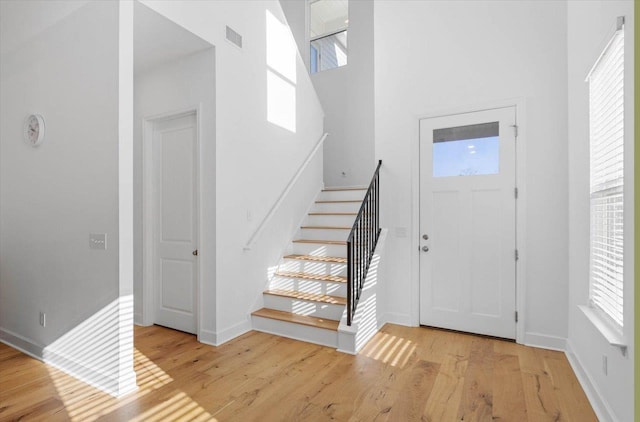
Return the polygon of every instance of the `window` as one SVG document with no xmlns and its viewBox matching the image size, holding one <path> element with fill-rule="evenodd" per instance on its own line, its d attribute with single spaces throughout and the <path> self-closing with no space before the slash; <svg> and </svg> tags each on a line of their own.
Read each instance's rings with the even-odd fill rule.
<svg viewBox="0 0 640 422">
<path fill-rule="evenodd" d="M 488 123 L 433 130 L 433 177 L 471 176 L 499 174 L 499 122 Z"/>
<path fill-rule="evenodd" d="M 348 0 L 317 0 L 309 2 L 309 22 L 310 50 L 310 73 L 316 73 L 321 71 L 343 66 L 347 64 L 347 32 L 349 19 L 348 18 Z"/>
<path fill-rule="evenodd" d="M 590 301 L 592 306 L 601 310 L 612 319 L 617 326 L 623 327 L 623 236 L 624 180 L 623 175 L 624 165 L 624 86 L 624 42 L 623 21 L 619 18 L 618 28 L 587 77 L 589 85 L 590 157 L 590 216 L 591 220 L 590 237 Z"/>
</svg>

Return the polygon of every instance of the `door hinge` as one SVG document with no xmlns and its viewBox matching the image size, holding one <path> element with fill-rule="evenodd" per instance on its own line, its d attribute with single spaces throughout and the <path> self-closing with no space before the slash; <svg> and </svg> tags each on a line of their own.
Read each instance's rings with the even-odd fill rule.
<svg viewBox="0 0 640 422">
<path fill-rule="evenodd" d="M 514 127 L 514 133 L 516 139 L 518 136 L 518 125 L 512 125 L 513 129 Z"/>
<path fill-rule="evenodd" d="M 516 200 L 518 197 L 518 189 L 516 186 L 514 189 L 514 196 Z"/>
<path fill-rule="evenodd" d="M 514 256 L 516 261 L 520 260 L 519 259 L 519 253 L 517 249 L 516 248 Z"/>
<path fill-rule="evenodd" d="M 518 313 L 519 312 L 515 311 L 515 321 L 517 324 L 518 320 Z"/>
</svg>

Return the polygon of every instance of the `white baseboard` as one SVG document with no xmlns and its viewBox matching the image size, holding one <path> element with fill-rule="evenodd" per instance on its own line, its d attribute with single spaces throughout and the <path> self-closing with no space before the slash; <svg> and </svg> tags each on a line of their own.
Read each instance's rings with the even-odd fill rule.
<svg viewBox="0 0 640 422">
<path fill-rule="evenodd" d="M 538 333 L 530 332 L 526 332 L 523 344 L 529 346 L 564 352 L 566 349 L 566 339 L 561 337 L 552 336 Z"/>
<path fill-rule="evenodd" d="M 209 331 L 207 330 L 201 330 L 198 337 L 198 341 L 202 343 L 214 346 L 219 346 L 252 330 L 252 326 L 250 320 L 245 320 L 231 326 L 218 332 Z"/>
<path fill-rule="evenodd" d="M 617 422 L 613 412 L 608 404 L 603 398 L 595 384 L 574 352 L 570 340 L 567 340 L 565 354 L 578 380 L 600 422 Z"/>
<path fill-rule="evenodd" d="M 140 313 L 134 313 L 134 324 L 140 326 L 146 326 L 149 324 L 144 324 L 144 322 L 143 315 Z"/>
<path fill-rule="evenodd" d="M 43 361 L 43 346 L 37 344 L 31 340 L 3 328 L 0 328 L 0 342 L 1 342 L 30 356 L 38 360 Z"/>
<path fill-rule="evenodd" d="M 115 378 L 108 374 L 77 362 L 73 357 L 67 356 L 52 351 L 50 352 L 44 352 L 45 357 L 44 362 L 48 365 L 68 374 L 81 381 L 113 396 L 118 398 L 137 390 L 136 373 L 132 370 L 125 376 Z"/>
<path fill-rule="evenodd" d="M 54 352 L 48 351 L 46 358 L 44 347 L 25 337 L 0 327 L 0 342 L 1 342 L 28 355 L 79 380 L 111 395 L 115 397 L 121 397 L 134 391 L 137 390 L 135 371 L 131 370 L 129 374 L 121 379 L 115 379 L 91 368 L 74 361 L 74 359 L 67 356 L 62 356 Z"/>
<path fill-rule="evenodd" d="M 387 312 L 384 316 L 384 320 L 388 323 L 412 327 L 415 326 L 411 321 L 411 316 L 408 314 L 404 314 L 393 312 Z"/>
<path fill-rule="evenodd" d="M 214 346 L 216 345 L 216 334 L 214 331 L 204 330 L 206 329 L 201 329 L 198 334 L 198 342 Z"/>
</svg>

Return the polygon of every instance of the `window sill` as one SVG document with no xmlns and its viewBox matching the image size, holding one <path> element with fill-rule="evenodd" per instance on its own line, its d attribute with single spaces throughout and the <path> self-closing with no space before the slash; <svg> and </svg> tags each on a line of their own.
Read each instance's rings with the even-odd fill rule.
<svg viewBox="0 0 640 422">
<path fill-rule="evenodd" d="M 619 348 L 624 356 L 626 356 L 627 348 L 628 346 L 622 333 L 611 325 L 608 321 L 605 321 L 601 315 L 599 315 L 598 311 L 588 306 L 578 306 L 580 309 L 589 320 L 603 336 L 610 345 Z"/>
</svg>

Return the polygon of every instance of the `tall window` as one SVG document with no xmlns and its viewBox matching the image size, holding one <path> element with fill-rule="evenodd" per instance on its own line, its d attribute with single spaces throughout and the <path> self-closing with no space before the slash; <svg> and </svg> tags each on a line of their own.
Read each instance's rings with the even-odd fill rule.
<svg viewBox="0 0 640 422">
<path fill-rule="evenodd" d="M 587 77 L 589 85 L 590 123 L 590 212 L 591 216 L 590 275 L 590 297 L 591 305 L 603 311 L 621 328 L 623 324 L 623 252 L 624 158 L 624 40 L 623 21 L 620 17 L 617 30 Z"/>
<path fill-rule="evenodd" d="M 309 4 L 309 25 L 310 47 L 310 72 L 313 73 L 338 67 L 343 66 L 347 64 L 347 32 L 349 20 L 348 17 L 348 0 L 311 0 Z"/>
</svg>

